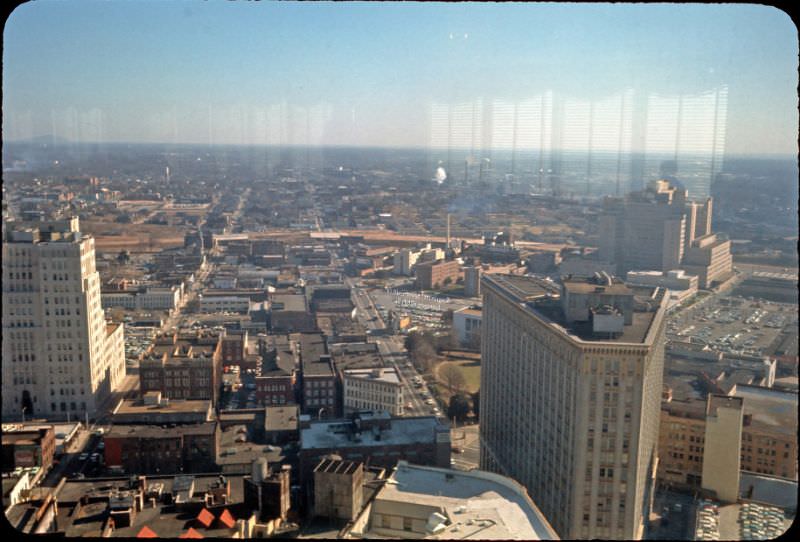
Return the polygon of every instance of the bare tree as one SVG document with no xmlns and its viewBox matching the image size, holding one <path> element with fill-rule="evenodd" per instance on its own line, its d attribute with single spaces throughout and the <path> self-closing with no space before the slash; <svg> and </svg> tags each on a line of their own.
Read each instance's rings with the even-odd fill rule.
<svg viewBox="0 0 800 542">
<path fill-rule="evenodd" d="M 451 395 L 462 391 L 466 384 L 466 380 L 458 367 L 452 364 L 447 364 L 439 370 L 439 375 L 443 382 L 447 387 Z"/>
</svg>

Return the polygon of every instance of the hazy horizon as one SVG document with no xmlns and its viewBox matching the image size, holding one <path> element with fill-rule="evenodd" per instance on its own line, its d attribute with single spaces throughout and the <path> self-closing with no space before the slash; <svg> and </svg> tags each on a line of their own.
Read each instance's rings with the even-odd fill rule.
<svg viewBox="0 0 800 542">
<path fill-rule="evenodd" d="M 18 6 L 7 21 L 4 34 L 4 139 L 11 142 L 49 135 L 84 142 L 299 145 L 398 148 L 457 147 L 459 137 L 479 142 L 483 148 L 502 148 L 521 127 L 529 132 L 518 145 L 526 149 L 540 135 L 573 150 L 586 129 L 608 133 L 588 147 L 609 146 L 619 133 L 628 138 L 620 151 L 653 151 L 678 134 L 682 149 L 734 154 L 797 154 L 797 32 L 788 15 L 773 7 L 757 5 L 655 4 L 329 3 L 276 3 L 121 0 L 69 3 L 41 0 Z"/>
</svg>

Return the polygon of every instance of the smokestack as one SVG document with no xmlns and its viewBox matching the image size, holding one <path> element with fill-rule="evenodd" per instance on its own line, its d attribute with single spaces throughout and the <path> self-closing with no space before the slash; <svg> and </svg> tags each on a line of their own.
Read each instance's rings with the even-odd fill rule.
<svg viewBox="0 0 800 542">
<path fill-rule="evenodd" d="M 169 184 L 170 182 L 170 171 L 168 166 L 166 166 L 165 169 L 165 174 L 166 184 Z"/>
<path fill-rule="evenodd" d="M 451 236 L 450 233 L 450 221 L 451 215 L 449 212 L 447 215 L 447 219 L 446 240 L 446 248 L 449 249 L 450 247 Z"/>
<path fill-rule="evenodd" d="M 469 184 L 468 170 L 469 164 L 469 159 L 466 159 L 465 162 L 465 171 L 464 184 L 467 185 Z"/>
</svg>

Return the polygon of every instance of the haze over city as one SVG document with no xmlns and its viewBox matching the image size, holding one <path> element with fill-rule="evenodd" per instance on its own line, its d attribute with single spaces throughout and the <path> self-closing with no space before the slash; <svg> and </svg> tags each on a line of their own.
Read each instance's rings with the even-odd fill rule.
<svg viewBox="0 0 800 542">
<path fill-rule="evenodd" d="M 42 0 L 19 5 L 6 22 L 4 34 L 4 138 L 9 141 L 49 135 L 80 142 L 129 142 L 388 146 L 420 148 L 429 145 L 431 103 L 455 103 L 477 99 L 519 101 L 550 91 L 579 100 L 600 100 L 627 90 L 668 95 L 701 93 L 725 84 L 730 92 L 726 152 L 733 154 L 796 154 L 797 116 L 784 114 L 797 106 L 797 32 L 789 17 L 777 8 L 759 5 L 506 4 L 499 10 L 492 3 L 415 4 L 367 3 L 133 2 L 125 1 L 68 3 Z M 290 115 L 288 135 L 274 128 L 277 115 Z M 303 139 L 296 134 L 310 121 L 313 135 Z"/>
</svg>

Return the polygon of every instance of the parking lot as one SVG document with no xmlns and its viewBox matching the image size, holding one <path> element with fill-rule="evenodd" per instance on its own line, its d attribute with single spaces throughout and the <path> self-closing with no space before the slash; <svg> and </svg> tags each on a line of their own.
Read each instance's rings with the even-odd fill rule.
<svg viewBox="0 0 800 542">
<path fill-rule="evenodd" d="M 670 320 L 667 331 L 668 339 L 705 345 L 714 350 L 728 354 L 739 354 L 757 357 L 770 354 L 776 340 L 785 327 L 797 328 L 798 306 L 748 298 L 729 296 L 722 296 L 713 298 L 675 314 Z"/>
<path fill-rule="evenodd" d="M 431 329 L 442 329 L 447 327 L 442 321 L 442 314 L 449 310 L 453 311 L 472 305 L 472 300 L 458 299 L 440 295 L 433 295 L 391 288 L 376 289 L 369 292 L 382 318 L 387 321 L 389 311 L 407 314 L 411 317 L 413 326 L 424 327 Z"/>
</svg>

